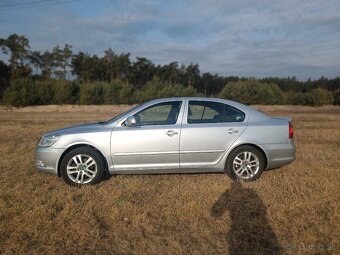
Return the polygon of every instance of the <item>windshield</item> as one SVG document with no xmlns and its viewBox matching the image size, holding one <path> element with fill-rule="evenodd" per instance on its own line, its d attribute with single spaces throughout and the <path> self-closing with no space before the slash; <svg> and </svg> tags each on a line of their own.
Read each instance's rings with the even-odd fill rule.
<svg viewBox="0 0 340 255">
<path fill-rule="evenodd" d="M 113 122 L 117 120 L 123 116 L 124 115 L 129 113 L 133 111 L 144 104 L 145 103 L 138 105 L 137 105 L 126 111 L 114 117 L 113 118 L 103 122 L 98 123 L 101 124 L 108 124 Z"/>
</svg>

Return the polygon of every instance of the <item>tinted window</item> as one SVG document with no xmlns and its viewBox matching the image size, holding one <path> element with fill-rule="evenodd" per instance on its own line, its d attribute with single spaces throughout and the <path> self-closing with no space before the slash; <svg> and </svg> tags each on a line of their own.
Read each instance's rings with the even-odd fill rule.
<svg viewBox="0 0 340 255">
<path fill-rule="evenodd" d="M 202 123 L 214 123 L 235 122 L 242 122 L 245 118 L 245 114 L 241 111 L 231 106 L 222 103 L 206 101 L 190 101 L 189 103 L 188 120 L 187 120 L 189 124 Z"/>
<path fill-rule="evenodd" d="M 181 102 L 179 101 L 176 101 L 172 102 L 167 102 L 154 105 L 147 108 L 141 111 L 134 115 L 134 116 L 136 120 L 136 125 L 138 126 L 153 125 L 168 125 L 175 124 L 177 121 L 178 116 L 181 106 Z"/>
</svg>

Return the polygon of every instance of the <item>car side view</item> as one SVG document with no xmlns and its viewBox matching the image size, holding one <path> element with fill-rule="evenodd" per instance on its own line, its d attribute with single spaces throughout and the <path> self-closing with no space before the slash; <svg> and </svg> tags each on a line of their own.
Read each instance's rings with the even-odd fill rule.
<svg viewBox="0 0 340 255">
<path fill-rule="evenodd" d="M 207 98 L 187 97 L 183 98 L 166 98 L 149 101 L 133 108 L 107 121 L 70 127 L 48 132 L 41 137 L 36 148 L 36 166 L 38 170 L 60 176 L 69 184 L 75 186 L 98 183 L 105 173 L 114 174 L 134 174 L 208 172 L 226 172 L 230 178 L 251 181 L 257 179 L 265 169 L 277 168 L 292 162 L 295 158 L 295 147 L 293 137 L 293 129 L 290 118 L 276 117 L 271 117 L 250 107 L 230 100 Z"/>
</svg>

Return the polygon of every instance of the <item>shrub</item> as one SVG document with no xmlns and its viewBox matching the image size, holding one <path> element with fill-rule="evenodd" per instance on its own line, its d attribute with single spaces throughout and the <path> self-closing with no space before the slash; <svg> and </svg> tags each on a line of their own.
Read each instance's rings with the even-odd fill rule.
<svg viewBox="0 0 340 255">
<path fill-rule="evenodd" d="M 284 104 L 295 105 L 306 105 L 306 94 L 301 92 L 296 92 L 291 91 L 283 93 L 283 100 L 282 100 Z"/>
<path fill-rule="evenodd" d="M 11 79 L 11 85 L 6 88 L 3 97 L 3 103 L 15 106 L 57 104 L 133 104 L 142 102 L 157 98 L 189 96 L 199 96 L 200 94 L 192 87 L 186 87 L 180 84 L 170 84 L 155 77 L 144 86 L 139 91 L 126 81 L 115 79 L 109 83 L 105 82 L 81 83 L 77 81 L 53 80 L 54 79 L 42 80 L 29 78 L 15 79 Z M 260 82 L 255 80 L 249 80 L 245 79 L 235 82 L 231 82 L 224 86 L 219 95 L 221 97 L 241 102 L 247 104 L 280 104 L 303 105 L 319 106 L 327 104 L 331 104 L 340 105 L 340 89 L 333 92 L 320 88 L 316 88 L 306 93 L 300 92 L 288 91 L 283 93 L 276 84 Z"/>
<path fill-rule="evenodd" d="M 316 106 L 320 106 L 329 104 L 333 104 L 333 97 L 332 93 L 324 89 L 320 88 L 316 88 L 311 91 L 306 93 L 306 100 L 308 105 Z"/>
<path fill-rule="evenodd" d="M 35 81 L 35 85 L 36 89 L 35 91 L 37 99 L 37 104 L 41 105 L 45 105 L 53 103 L 53 98 L 56 90 L 54 81 L 50 80 L 51 81 Z"/>
<path fill-rule="evenodd" d="M 104 85 L 104 89 L 103 98 L 105 104 L 130 104 L 135 103 L 134 93 L 134 89 L 133 86 L 126 82 L 119 79 L 116 79 L 111 81 L 111 83 L 107 83 Z"/>
<path fill-rule="evenodd" d="M 223 88 L 219 95 L 220 97 L 228 99 L 233 100 L 246 104 L 280 104 L 282 101 L 282 93 L 278 86 L 275 84 L 261 83 L 255 80 L 246 80 L 244 81 L 230 82 Z"/>
<path fill-rule="evenodd" d="M 135 97 L 138 102 L 142 102 L 147 101 L 152 99 L 170 97 L 195 96 L 199 95 L 197 91 L 193 87 L 189 86 L 190 87 L 184 87 L 183 85 L 179 84 L 170 84 L 166 82 L 162 82 L 159 78 L 155 77 L 150 81 L 148 82 L 147 83 L 143 89 L 144 90 L 136 91 L 135 96 Z"/>
<path fill-rule="evenodd" d="M 121 86 L 120 87 L 116 87 L 116 93 L 118 93 L 117 101 L 116 102 L 120 104 L 132 104 L 136 102 L 136 101 L 134 97 L 134 87 L 130 84 L 127 82 L 123 82 L 125 83 Z"/>
<path fill-rule="evenodd" d="M 104 102 L 103 97 L 103 90 L 104 86 L 103 83 L 99 82 L 96 82 L 92 83 L 87 83 L 81 84 L 80 89 L 80 101 L 79 99 L 80 104 L 101 104 Z"/>
<path fill-rule="evenodd" d="M 340 105 L 340 90 L 338 90 L 333 93 L 334 103 L 333 101 L 334 105 Z"/>
<path fill-rule="evenodd" d="M 74 81 L 70 82 L 60 80 L 54 83 L 54 93 L 53 102 L 57 104 L 72 104 L 79 103 L 79 98 L 80 86 L 78 82 Z"/>
<path fill-rule="evenodd" d="M 36 87 L 33 81 L 33 80 L 24 78 L 26 79 L 20 79 L 12 80 L 11 82 L 11 86 L 7 88 L 4 94 L 3 100 L 5 104 L 11 105 L 14 106 L 21 106 L 34 105 L 38 103 L 38 99 L 36 91 Z"/>
</svg>

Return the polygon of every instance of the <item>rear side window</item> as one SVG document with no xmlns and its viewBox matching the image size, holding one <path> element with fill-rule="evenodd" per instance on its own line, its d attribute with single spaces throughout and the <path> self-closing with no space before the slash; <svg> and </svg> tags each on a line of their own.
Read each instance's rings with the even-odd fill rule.
<svg viewBox="0 0 340 255">
<path fill-rule="evenodd" d="M 238 109 L 229 105 L 217 102 L 205 101 L 189 101 L 188 117 L 187 121 L 189 124 L 204 123 L 214 123 L 237 122 L 243 122 L 245 118 L 245 113 Z"/>
</svg>

